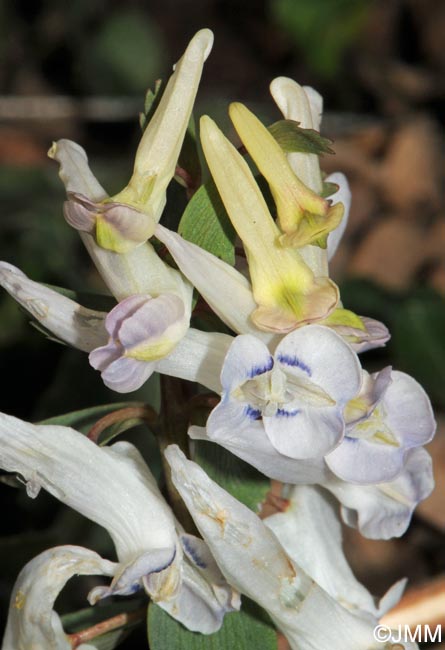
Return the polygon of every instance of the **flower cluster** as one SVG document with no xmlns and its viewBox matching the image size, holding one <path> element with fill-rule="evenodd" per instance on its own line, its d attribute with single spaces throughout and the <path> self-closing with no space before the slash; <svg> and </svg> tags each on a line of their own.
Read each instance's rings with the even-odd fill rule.
<svg viewBox="0 0 445 650">
<path fill-rule="evenodd" d="M 228 111 L 243 148 L 234 146 L 207 115 L 200 119 L 200 143 L 227 220 L 239 238 L 243 251 L 234 264 L 159 223 L 165 207 L 167 186 L 174 177 L 203 67 L 214 41 L 211 32 L 203 29 L 193 38 L 175 69 L 143 134 L 128 186 L 110 198 L 90 170 L 85 152 L 79 145 L 65 139 L 55 143 L 48 154 L 58 163 L 67 194 L 63 215 L 78 232 L 117 305 L 108 313 L 86 309 L 52 289 L 35 283 L 10 264 L 0 262 L 0 284 L 55 337 L 89 354 L 89 361 L 108 387 L 123 394 L 141 387 L 154 371 L 203 385 L 220 397 L 204 426 L 190 425 L 190 440 L 205 440 L 221 446 L 270 478 L 287 484 L 289 509 L 264 521 L 215 483 L 176 446 L 168 446 L 165 457 L 171 468 L 172 479 L 203 539 L 184 532 L 137 449 L 125 441 L 101 448 L 72 428 L 29 424 L 6 415 L 0 415 L 0 467 L 23 476 L 29 496 L 36 497 L 41 488 L 108 530 L 116 548 L 117 562 L 110 562 L 81 547 L 59 547 L 43 553 L 22 569 L 15 590 L 2 649 L 71 647 L 52 605 L 68 578 L 76 573 L 112 576 L 110 586 L 95 588 L 89 595 L 90 604 L 110 595 L 130 595 L 140 589 L 189 629 L 210 635 L 221 627 L 225 613 L 240 608 L 239 592 L 260 603 L 294 649 L 371 650 L 377 646 L 371 632 L 382 614 L 399 600 L 404 585 L 397 584 L 378 605 L 354 577 L 342 552 L 338 501 L 343 521 L 370 538 L 386 539 L 404 534 L 416 504 L 431 492 L 433 485 L 430 456 L 422 447 L 434 436 L 435 424 L 429 399 L 414 378 L 388 367 L 371 375 L 363 369 L 358 353 L 384 345 L 390 336 L 384 324 L 345 309 L 328 267 L 347 222 L 351 196 L 346 179 L 340 172 L 323 179 L 316 152 L 283 150 L 278 138 L 246 106 L 234 102 Z M 316 135 L 320 126 L 322 101 L 318 93 L 283 77 L 271 83 L 271 93 L 287 124 Z M 191 326 L 194 288 L 229 332 L 205 331 Z M 243 152 L 247 152 L 269 188 L 273 203 L 267 201 Z M 156 242 L 163 243 L 176 267 L 161 257 Z"/>
</svg>

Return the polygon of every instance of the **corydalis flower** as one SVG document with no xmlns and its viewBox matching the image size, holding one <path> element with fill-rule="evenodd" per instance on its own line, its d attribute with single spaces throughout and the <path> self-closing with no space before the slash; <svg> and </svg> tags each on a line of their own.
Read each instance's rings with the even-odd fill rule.
<svg viewBox="0 0 445 650">
<path fill-rule="evenodd" d="M 45 551 L 27 563 L 18 576 L 12 592 L 7 623 L 2 644 L 2 650 L 71 650 L 72 646 L 64 631 L 60 618 L 54 610 L 55 601 L 68 580 L 75 575 L 99 575 L 112 576 L 117 568 L 116 564 L 102 558 L 94 552 L 84 548 L 75 546 L 60 546 Z M 95 646 L 81 643 L 77 650 L 94 650 Z"/>
<path fill-rule="evenodd" d="M 205 28 L 194 36 L 180 61 L 176 64 L 174 72 L 167 85 L 158 106 L 145 130 L 136 153 L 133 174 L 127 186 L 114 197 L 109 198 L 97 183 L 89 192 L 82 192 L 79 188 L 68 189 L 68 201 L 65 206 L 65 216 L 70 225 L 79 230 L 93 235 L 98 245 L 115 252 L 124 253 L 143 243 L 152 236 L 155 224 L 159 219 L 165 205 L 167 187 L 174 175 L 177 162 L 190 118 L 204 63 L 210 52 L 213 42 L 213 33 Z M 50 152 L 50 157 L 57 157 L 57 143 Z"/>
<path fill-rule="evenodd" d="M 365 484 L 388 482 L 397 477 L 403 470 L 409 450 L 427 444 L 434 436 L 436 425 L 430 401 L 422 387 L 409 375 L 388 368 L 371 376 L 365 373 L 361 392 L 346 408 L 345 414 L 348 424 L 342 444 L 325 458 L 331 470 L 339 477 L 352 483 Z"/>
<path fill-rule="evenodd" d="M 95 588 L 88 597 L 92 604 L 107 596 L 132 594 L 143 586 L 152 599 L 192 630 L 210 633 L 219 628 L 225 612 L 236 607 L 237 600 L 229 586 L 224 583 L 210 563 L 205 566 L 193 562 L 193 539 L 184 539 L 171 510 L 163 498 L 152 474 L 135 447 L 129 443 L 119 442 L 109 447 L 100 448 L 81 434 L 67 427 L 51 425 L 34 425 L 0 413 L 0 468 L 23 475 L 29 497 L 36 497 L 42 487 L 62 502 L 107 529 L 114 543 L 119 562 L 113 574 L 114 578 L 110 586 Z"/>
<path fill-rule="evenodd" d="M 340 337 L 328 329 L 313 325 L 293 332 L 282 339 L 272 356 L 265 344 L 250 335 L 240 336 L 235 339 L 225 359 L 221 375 L 223 390 L 221 402 L 210 415 L 207 424 L 208 437 L 216 442 L 242 436 L 246 429 L 253 429 L 258 437 L 266 436 L 276 451 L 289 458 L 302 459 L 306 458 L 321 459 L 341 441 L 345 426 L 342 412 L 345 405 L 359 390 L 361 379 L 361 369 L 356 355 Z M 256 451 L 254 446 L 251 451 L 252 460 Z"/>
<path fill-rule="evenodd" d="M 188 329 L 190 313 L 185 311 L 184 304 L 180 298 L 171 294 L 163 294 L 155 298 L 145 295 L 131 296 L 120 303 L 106 316 L 105 325 L 110 337 L 109 343 L 92 351 L 89 356 L 90 364 L 101 372 L 104 383 L 110 388 L 119 392 L 127 392 L 138 389 L 156 369 L 156 362 L 170 353 Z"/>
<path fill-rule="evenodd" d="M 255 514 L 211 480 L 197 464 L 188 460 L 176 445 L 170 445 L 165 454 L 172 470 L 172 479 L 194 520 L 227 580 L 241 592 L 254 600 L 266 610 L 278 628 L 287 638 L 293 650 L 319 650 L 326 647 L 335 650 L 377 650 L 380 646 L 372 634 L 378 619 L 366 611 L 358 610 L 354 612 L 341 604 L 325 590 L 321 588 L 299 564 L 297 559 L 287 554 L 277 538 Z M 393 596 L 397 596 L 401 591 L 396 589 Z M 395 597 L 390 597 L 391 604 Z"/>
</svg>

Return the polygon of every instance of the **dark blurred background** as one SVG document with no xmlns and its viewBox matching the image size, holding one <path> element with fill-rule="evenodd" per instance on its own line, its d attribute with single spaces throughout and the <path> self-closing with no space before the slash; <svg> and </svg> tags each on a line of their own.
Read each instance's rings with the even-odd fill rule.
<svg viewBox="0 0 445 650">
<path fill-rule="evenodd" d="M 134 151 L 141 133 L 138 121 L 146 90 L 159 78 L 166 80 L 191 36 L 202 26 L 215 31 L 215 46 L 206 64 L 195 113 L 208 112 L 228 128 L 227 103 L 241 99 L 271 122 L 280 118 L 267 89 L 274 76 L 285 75 L 317 88 L 325 98 L 324 134 L 335 141 L 336 156 L 323 157 L 323 169 L 347 173 L 354 195 L 349 227 L 332 267 L 347 307 L 387 322 L 394 336 L 387 349 L 362 357 L 370 370 L 391 364 L 414 375 L 429 391 L 438 415 L 439 433 L 430 450 L 435 459 L 438 488 L 419 510 L 411 530 L 401 541 L 369 542 L 351 532 L 346 536 L 350 555 L 359 576 L 378 593 L 403 574 L 419 582 L 445 571 L 445 432 L 443 410 L 445 406 L 445 230 L 443 189 L 445 80 L 445 3 L 440 0 L 182 0 L 121 1 L 79 0 L 68 4 L 54 0 L 14 1 L 0 4 L 0 258 L 20 266 L 32 279 L 78 290 L 101 290 L 101 285 L 75 234 L 64 222 L 61 210 L 64 194 L 55 165 L 45 157 L 52 140 L 64 137 L 74 139 L 87 150 L 92 167 L 111 195 L 123 187 L 130 176 Z M 35 421 L 75 409 L 116 400 L 88 365 L 85 355 L 45 340 L 4 292 L 0 297 L 0 334 L 1 410 Z M 6 607 L 12 580 L 24 562 L 54 539 L 47 533 L 60 509 L 49 497 L 31 503 L 17 489 L 1 487 L 7 502 L 2 519 L 1 561 L 0 598 Z M 78 517 L 55 540 L 106 546 Z"/>
</svg>

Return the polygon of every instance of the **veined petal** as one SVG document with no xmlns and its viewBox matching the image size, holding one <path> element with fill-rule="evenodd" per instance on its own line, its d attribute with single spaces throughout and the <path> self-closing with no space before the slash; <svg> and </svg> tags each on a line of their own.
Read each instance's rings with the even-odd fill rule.
<svg viewBox="0 0 445 650">
<path fill-rule="evenodd" d="M 76 546 L 60 546 L 45 551 L 26 564 L 20 573 L 14 586 L 11 598 L 8 619 L 1 650 L 20 650 L 30 648 L 34 650 L 71 650 L 71 644 L 64 632 L 60 618 L 54 610 L 54 604 L 59 594 L 69 579 L 75 575 L 101 575 L 112 576 L 116 570 L 118 565 L 103 559 L 92 551 Z M 82 644 L 81 648 L 85 650 L 93 646 Z"/>
<path fill-rule="evenodd" d="M 322 97 L 312 89 L 303 88 L 292 79 L 284 77 L 278 77 L 271 82 L 270 89 L 272 96 L 282 113 L 285 119 L 290 119 L 299 122 L 302 128 L 319 130 L 320 120 L 314 119 L 316 112 L 320 116 L 322 109 Z M 288 160 L 294 172 L 304 184 L 318 194 L 322 192 L 322 184 L 318 158 L 315 154 L 309 154 L 296 152 L 288 154 Z M 315 111 L 310 110 L 312 105 Z"/>
<path fill-rule="evenodd" d="M 204 63 L 210 53 L 213 43 L 213 33 L 208 29 L 202 29 L 191 40 L 184 54 L 174 68 L 174 72 L 165 89 L 160 102 L 144 133 L 136 153 L 134 171 L 127 187 L 113 199 L 149 207 L 154 219 L 158 221 L 165 206 L 167 186 L 174 175 L 177 162 L 190 118 Z"/>
<path fill-rule="evenodd" d="M 4 287 L 13 298 L 49 331 L 65 342 L 77 348 L 87 352 L 96 347 L 105 343 L 107 337 L 104 324 L 106 313 L 85 308 L 74 301 L 47 287 L 31 280 L 21 271 L 16 267 L 5 262 L 0 262 L 0 285 Z"/>
<path fill-rule="evenodd" d="M 232 103 L 229 110 L 231 119 L 242 141 L 261 173 L 268 182 L 277 207 L 278 221 L 281 229 L 286 234 L 284 240 L 282 235 L 279 239 L 283 245 L 299 247 L 309 244 L 315 244 L 331 230 L 338 225 L 337 218 L 333 220 L 328 215 L 329 203 L 306 186 L 293 171 L 284 152 L 273 136 L 255 115 L 242 104 L 238 103 Z"/>
<path fill-rule="evenodd" d="M 284 337 L 277 347 L 274 355 L 276 360 L 286 372 L 296 377 L 308 377 L 317 385 L 321 386 L 341 409 L 358 393 L 362 380 L 362 372 L 359 360 L 357 356 L 338 334 L 328 328 L 318 325 L 302 328 Z"/>
<path fill-rule="evenodd" d="M 298 326 L 327 316 L 336 306 L 338 299 L 338 288 L 327 278 L 316 278 L 303 261 L 296 250 L 284 249 L 280 246 L 278 240 L 280 233 L 269 212 L 263 197 L 247 164 L 210 118 L 204 116 L 201 120 L 201 136 L 204 152 L 214 179 L 231 220 L 245 247 L 251 278 L 254 298 L 258 306 L 251 317 L 256 326 L 265 331 L 288 332 Z"/>
<path fill-rule="evenodd" d="M 339 172 L 337 172 L 328 176 L 325 180 L 328 183 L 332 183 L 338 186 L 338 190 L 333 194 L 328 197 L 334 207 L 340 202 L 343 206 L 343 216 L 338 226 L 329 233 L 327 240 L 327 248 L 328 260 L 331 260 L 335 253 L 347 226 L 351 204 L 351 193 L 347 179 L 345 175 Z"/>
<path fill-rule="evenodd" d="M 342 505 L 342 517 L 346 524 L 353 527 L 357 527 L 364 536 L 373 539 L 388 539 L 401 536 L 409 526 L 412 514 L 417 504 L 430 494 L 434 486 L 431 457 L 422 447 L 408 451 L 404 470 L 396 479 L 388 483 L 370 486 L 354 485 L 332 478 L 323 485 L 338 498 Z"/>
<path fill-rule="evenodd" d="M 163 262 L 148 242 L 126 253 L 117 253 L 100 247 L 89 234 L 80 231 L 81 238 L 100 274 L 113 295 L 120 301 L 131 295 L 142 293 L 157 295 L 171 292 L 184 297 L 185 301 L 191 302 L 192 289 L 180 273 Z M 103 202 L 108 196 L 90 171 L 85 151 L 77 144 L 68 140 L 60 140 L 50 149 L 49 156 L 58 162 L 60 166 L 59 174 L 65 186 L 67 192 L 77 196 L 82 195 L 84 207 L 89 202 Z"/>
<path fill-rule="evenodd" d="M 221 381 L 225 394 L 229 394 L 247 380 L 252 379 L 271 370 L 273 366 L 273 358 L 266 345 L 259 339 L 251 335 L 238 336 L 234 339 L 225 359 L 221 375 Z"/>
<path fill-rule="evenodd" d="M 287 638 L 293 650 L 318 650 L 329 647 L 335 650 L 368 650 L 375 647 L 372 632 L 374 626 L 372 619 L 355 616 L 336 602 L 307 575 L 300 566 L 291 561 L 275 536 L 255 514 L 213 482 L 197 464 L 187 460 L 176 445 L 170 445 L 165 454 L 172 470 L 172 479 L 194 520 L 228 582 L 262 606 Z"/>
<path fill-rule="evenodd" d="M 254 333 L 261 337 L 260 333 L 250 320 L 250 315 L 256 307 L 250 284 L 246 278 L 232 267 L 215 256 L 196 245 L 183 239 L 180 235 L 169 230 L 159 224 L 155 232 L 156 236 L 167 248 L 183 273 L 196 288 L 216 314 L 234 331 L 241 334 Z"/>
<path fill-rule="evenodd" d="M 36 496 L 40 488 L 44 488 L 62 502 L 107 529 L 114 542 L 122 570 L 131 565 L 142 556 L 166 548 L 174 549 L 176 544 L 175 524 L 172 513 L 161 495 L 153 477 L 136 448 L 128 442 L 119 442 L 110 447 L 100 448 L 83 435 L 67 427 L 51 425 L 34 425 L 0 413 L 0 466 L 5 470 L 21 474 L 27 482 L 27 491 L 30 496 Z"/>
<path fill-rule="evenodd" d="M 288 497 L 289 505 L 285 512 L 278 513 L 264 519 L 265 525 L 272 530 L 290 557 L 301 566 L 303 570 L 338 602 L 351 610 L 360 609 L 377 615 L 377 607 L 374 599 L 364 586 L 359 583 L 353 574 L 342 549 L 342 534 L 340 520 L 337 513 L 338 507 L 328 495 L 318 487 L 301 485 L 293 487 Z"/>
</svg>

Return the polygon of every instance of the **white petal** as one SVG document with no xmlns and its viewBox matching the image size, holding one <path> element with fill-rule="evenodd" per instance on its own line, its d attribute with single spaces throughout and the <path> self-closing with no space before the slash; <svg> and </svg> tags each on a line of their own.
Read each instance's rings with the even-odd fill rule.
<svg viewBox="0 0 445 650">
<path fill-rule="evenodd" d="M 31 280 L 21 271 L 12 265 L 5 262 L 0 262 L 0 285 L 4 287 L 13 298 L 49 331 L 65 342 L 77 348 L 87 352 L 105 343 L 107 339 L 104 323 L 105 313 L 85 308 L 74 301 L 51 289 Z"/>
<path fill-rule="evenodd" d="M 322 388 L 336 403 L 338 408 L 341 408 L 358 393 L 362 380 L 361 367 L 357 356 L 343 339 L 329 328 L 316 325 L 312 325 L 298 329 L 284 337 L 277 347 L 275 354 L 276 361 L 280 363 L 285 371 L 297 377 L 309 377 L 311 381 Z"/>
<path fill-rule="evenodd" d="M 250 284 L 246 278 L 232 267 L 215 256 L 196 245 L 183 239 L 182 237 L 158 224 L 155 234 L 157 238 L 164 243 L 181 270 L 202 296 L 216 314 L 235 332 L 241 334 L 251 333 L 268 340 L 272 337 L 260 332 L 253 324 L 250 319 L 250 315 L 257 307 Z"/>
<path fill-rule="evenodd" d="M 310 579 L 300 567 L 293 564 L 274 535 L 254 513 L 231 496 L 210 479 L 198 465 L 186 459 L 177 446 L 172 445 L 164 452 L 172 470 L 172 479 L 186 504 L 197 526 L 211 550 L 221 570 L 229 582 L 258 603 L 265 609 L 289 641 L 293 650 L 319 650 L 324 647 L 333 650 L 369 650 L 373 645 L 372 628 L 372 619 L 354 616 L 336 602 Z"/>
<path fill-rule="evenodd" d="M 428 443 L 433 438 L 436 428 L 436 424 L 430 401 L 425 391 L 415 379 L 403 372 L 393 371 L 391 375 L 392 381 L 383 397 L 383 405 L 386 412 L 386 421 L 390 430 L 394 433 L 405 449 Z"/>
<path fill-rule="evenodd" d="M 19 650 L 23 649 L 42 650 L 71 650 L 71 644 L 64 632 L 60 618 L 53 609 L 56 599 L 68 580 L 75 575 L 113 575 L 117 567 L 116 564 L 103 559 L 95 553 L 84 548 L 73 546 L 60 546 L 45 551 L 26 564 L 20 573 L 14 586 L 10 604 L 8 620 L 3 640 L 2 650 Z"/>
<path fill-rule="evenodd" d="M 184 337 L 170 354 L 157 362 L 156 368 L 158 372 L 190 381 L 195 381 L 220 394 L 222 388 L 220 380 L 221 369 L 228 349 L 233 341 L 233 337 L 220 333 L 211 333 L 189 328 Z"/>
<path fill-rule="evenodd" d="M 360 486 L 333 479 L 325 482 L 324 486 L 336 496 L 342 504 L 342 515 L 344 522 L 353 527 L 357 527 L 364 536 L 373 539 L 387 539 L 401 536 L 406 530 L 409 525 L 413 511 L 419 502 L 427 497 L 431 492 L 434 486 L 431 457 L 422 447 L 408 451 L 405 469 L 394 481 L 373 486 Z"/>
<path fill-rule="evenodd" d="M 81 146 L 74 142 L 66 139 L 62 139 L 54 143 L 48 153 L 49 157 L 57 161 L 60 165 L 59 175 L 65 186 L 67 192 L 79 194 L 83 195 L 94 202 L 99 202 L 108 197 L 107 194 L 91 171 L 88 164 L 88 159 L 85 151 Z"/>
<path fill-rule="evenodd" d="M 340 202 L 344 207 L 344 212 L 343 217 L 339 225 L 336 229 L 329 233 L 327 241 L 327 247 L 328 259 L 331 260 L 335 253 L 346 228 L 348 222 L 351 203 L 351 193 L 346 176 L 341 173 L 337 172 L 328 176 L 324 182 L 337 184 L 339 189 L 333 194 L 328 197 L 332 202 L 332 206 Z"/>
<path fill-rule="evenodd" d="M 34 493 L 41 486 L 61 501 L 108 530 L 115 544 L 119 561 L 124 564 L 132 563 L 138 556 L 153 550 L 175 546 L 176 534 L 172 513 L 160 493 L 153 477 L 136 448 L 128 442 L 118 442 L 111 447 L 101 448 L 81 434 L 67 427 L 51 425 L 33 425 L 4 414 L 0 414 L 0 466 L 5 470 L 19 473 L 30 483 Z"/>
<path fill-rule="evenodd" d="M 347 482 L 363 485 L 375 484 L 394 480 L 401 472 L 404 466 L 405 452 L 403 448 L 382 442 L 375 442 L 371 439 L 361 439 L 346 435 L 342 442 L 337 448 L 327 455 L 325 459 L 328 466 L 336 476 Z M 375 433 L 379 433 L 379 426 L 376 422 Z"/>
<path fill-rule="evenodd" d="M 376 614 L 377 612 L 374 599 L 364 586 L 359 583 L 353 574 L 342 550 L 342 533 L 338 513 L 338 509 L 326 493 L 316 487 L 308 486 L 295 486 L 289 496 L 290 503 L 287 511 L 267 517 L 264 522 L 275 534 L 290 557 L 296 562 L 326 591 L 342 605 L 351 609 L 360 609 Z"/>
<path fill-rule="evenodd" d="M 273 366 L 273 358 L 265 344 L 257 338 L 251 335 L 242 335 L 235 338 L 229 350 L 225 359 L 221 375 L 221 381 L 225 393 L 229 394 L 247 380 L 252 379 L 259 375 L 271 370 Z"/>
<path fill-rule="evenodd" d="M 280 409 L 274 417 L 263 417 L 264 427 L 267 435 L 272 444 L 282 455 L 297 459 L 321 459 L 327 454 L 341 441 L 344 431 L 344 422 L 340 412 L 336 407 L 326 408 L 303 408 L 294 403 L 286 409 Z"/>
<path fill-rule="evenodd" d="M 322 483 L 326 478 L 327 474 L 324 463 L 316 459 L 297 460 L 280 454 L 272 445 L 265 433 L 264 428 L 259 421 L 250 421 L 244 425 L 233 428 L 219 428 L 216 434 L 216 427 L 211 436 L 208 428 L 193 426 L 189 428 L 188 433 L 192 439 L 204 440 L 217 443 L 258 470 L 266 476 L 273 479 L 292 484 L 305 484 Z"/>
</svg>

